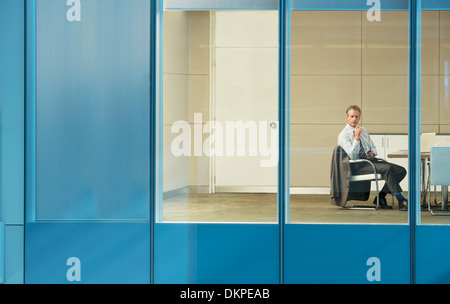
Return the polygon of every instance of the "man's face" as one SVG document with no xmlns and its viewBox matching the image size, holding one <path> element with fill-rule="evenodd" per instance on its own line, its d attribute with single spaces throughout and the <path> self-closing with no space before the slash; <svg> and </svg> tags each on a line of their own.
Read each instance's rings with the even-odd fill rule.
<svg viewBox="0 0 450 304">
<path fill-rule="evenodd" d="M 360 118 L 360 112 L 356 110 L 351 110 L 353 109 L 349 110 L 347 116 L 346 115 L 347 122 L 350 126 L 355 127 L 358 125 Z"/>
</svg>

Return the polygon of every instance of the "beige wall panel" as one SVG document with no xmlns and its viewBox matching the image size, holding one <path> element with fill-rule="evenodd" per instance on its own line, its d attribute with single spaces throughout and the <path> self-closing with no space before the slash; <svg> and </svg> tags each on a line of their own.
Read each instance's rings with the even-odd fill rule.
<svg viewBox="0 0 450 304">
<path fill-rule="evenodd" d="M 371 135 L 380 134 L 408 134 L 408 125 L 406 124 L 362 124 L 362 126 L 366 128 L 369 132 Z"/>
<path fill-rule="evenodd" d="M 381 16 L 381 21 L 377 22 L 371 22 L 364 18 L 362 20 L 362 42 L 363 46 L 362 53 L 362 74 L 408 74 L 408 11 L 382 11 Z"/>
<path fill-rule="evenodd" d="M 443 75 L 446 73 L 448 74 L 450 70 L 449 64 L 450 60 L 450 11 L 440 11 L 440 74 Z"/>
<path fill-rule="evenodd" d="M 430 75 L 422 75 L 421 78 L 421 124 L 432 124 L 439 125 L 439 76 L 437 75 L 434 76 Z"/>
<path fill-rule="evenodd" d="M 204 123 L 210 120 L 209 115 L 209 75 L 190 75 L 189 78 L 189 122 L 194 123 L 194 113 L 202 113 L 203 123 Z"/>
<path fill-rule="evenodd" d="M 293 11 L 292 16 L 291 39 L 291 74 L 297 74 L 361 74 L 361 12 L 353 11 Z"/>
<path fill-rule="evenodd" d="M 421 57 L 422 61 L 421 68 L 421 74 L 438 74 L 439 68 L 439 11 L 422 11 L 422 21 L 421 36 L 422 40 L 421 49 Z"/>
<path fill-rule="evenodd" d="M 423 133 L 434 133 L 438 134 L 440 132 L 439 130 L 439 126 L 438 124 L 432 125 L 425 125 L 423 124 L 422 123 L 420 132 Z"/>
<path fill-rule="evenodd" d="M 440 133 L 443 134 L 450 134 L 450 125 L 440 125 Z"/>
<path fill-rule="evenodd" d="M 171 11 L 164 11 L 163 24 L 163 59 L 164 73 L 172 73 L 187 74 L 188 72 L 189 40 L 189 12 Z"/>
<path fill-rule="evenodd" d="M 337 138 L 339 134 L 346 125 L 343 123 L 339 125 L 292 125 L 290 131 L 290 187 L 330 187 L 330 169 L 332 153 L 335 146 L 337 146 Z"/>
<path fill-rule="evenodd" d="M 380 134 L 387 134 L 385 135 L 394 134 L 407 135 L 408 133 L 408 124 L 396 125 L 391 124 L 381 125 L 365 124 L 364 127 L 369 131 L 371 135 Z M 421 127 L 421 133 L 438 133 L 439 131 L 439 125 L 435 124 L 436 125 L 426 125 L 422 124 Z"/>
<path fill-rule="evenodd" d="M 164 74 L 163 77 L 163 125 L 169 125 L 177 121 L 181 120 L 187 122 L 189 118 L 188 115 L 189 98 L 188 89 L 188 75 L 172 74 Z"/>
<path fill-rule="evenodd" d="M 278 11 L 218 11 L 216 14 L 216 47 L 278 47 Z"/>
<path fill-rule="evenodd" d="M 209 74 L 209 61 L 210 49 L 210 11 L 190 11 L 189 30 L 189 74 Z"/>
<path fill-rule="evenodd" d="M 439 80 L 440 84 L 439 83 L 440 89 L 440 106 L 439 110 L 440 118 L 440 124 L 450 124 L 450 97 L 449 90 L 450 92 L 449 85 L 449 75 L 445 76 L 441 75 Z"/>
<path fill-rule="evenodd" d="M 292 75 L 291 80 L 291 94 L 290 98 L 291 110 L 290 115 L 291 123 L 331 124 L 337 124 L 346 123 L 345 116 L 345 111 L 349 105 L 355 104 L 361 106 L 361 76 L 321 76 L 317 75 L 301 76 Z"/>
<path fill-rule="evenodd" d="M 163 126 L 163 190 L 164 192 L 186 187 L 188 186 L 188 167 L 189 165 L 187 156 L 175 156 L 172 152 L 171 147 L 172 141 L 180 134 L 171 132 L 171 126 Z"/>
<path fill-rule="evenodd" d="M 363 84 L 362 105 L 362 112 L 361 119 L 363 124 L 408 124 L 408 76 L 401 76 L 387 75 L 385 76 L 363 76 L 362 79 Z"/>
</svg>

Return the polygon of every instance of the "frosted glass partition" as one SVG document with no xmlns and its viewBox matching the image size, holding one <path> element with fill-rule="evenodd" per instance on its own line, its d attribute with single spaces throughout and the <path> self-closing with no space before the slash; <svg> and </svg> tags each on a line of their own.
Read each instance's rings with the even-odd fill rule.
<svg viewBox="0 0 450 304">
<path fill-rule="evenodd" d="M 36 122 L 36 189 L 35 220 L 149 220 L 149 132 L 150 68 L 149 64 L 150 14 L 150 3 L 146 0 L 123 1 L 117 0 L 108 1 L 104 0 L 83 1 L 81 7 L 75 3 L 67 6 L 65 1 L 47 0 L 36 2 L 37 71 Z"/>
</svg>

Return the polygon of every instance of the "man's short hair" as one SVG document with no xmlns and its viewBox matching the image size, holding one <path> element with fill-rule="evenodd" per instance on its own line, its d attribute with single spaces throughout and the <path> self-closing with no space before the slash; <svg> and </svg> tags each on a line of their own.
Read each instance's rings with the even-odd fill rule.
<svg viewBox="0 0 450 304">
<path fill-rule="evenodd" d="M 348 113 L 350 110 L 359 111 L 359 112 L 361 116 L 361 110 L 359 106 L 355 105 L 352 105 L 348 107 L 346 111 L 347 116 L 348 114 Z"/>
</svg>

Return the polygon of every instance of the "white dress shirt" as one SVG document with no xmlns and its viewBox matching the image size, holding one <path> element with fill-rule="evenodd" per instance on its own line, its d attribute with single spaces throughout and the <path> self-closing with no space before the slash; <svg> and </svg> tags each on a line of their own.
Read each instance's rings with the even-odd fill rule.
<svg viewBox="0 0 450 304">
<path fill-rule="evenodd" d="M 355 140 L 354 136 L 354 132 L 355 128 L 347 124 L 338 137 L 338 143 L 344 150 L 347 154 L 351 160 L 359 159 L 360 141 L 361 141 L 363 147 L 366 152 L 366 154 L 372 150 L 376 156 L 377 155 L 377 151 L 375 146 L 373 142 L 370 137 L 369 133 L 366 128 L 361 127 L 362 131 L 360 135 L 360 139 L 359 141 Z"/>
</svg>

